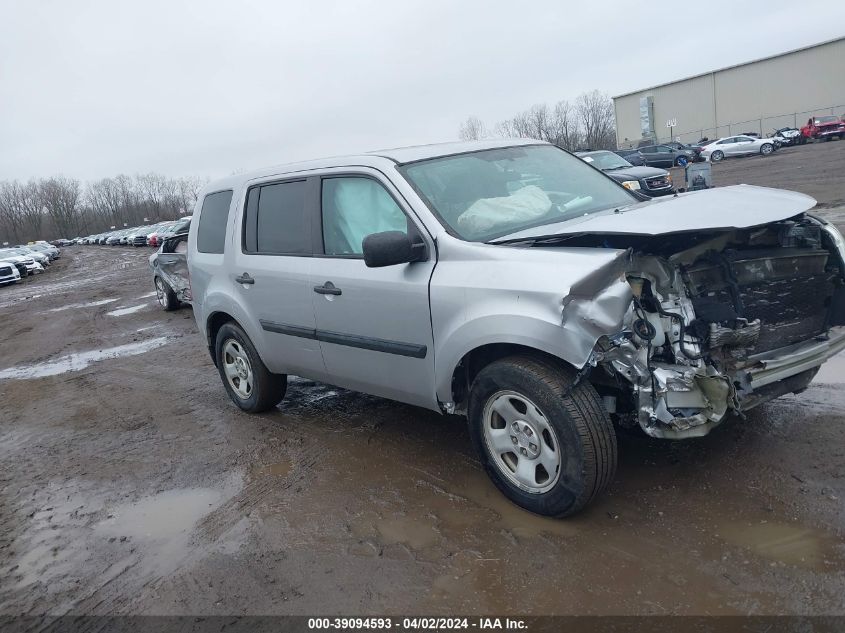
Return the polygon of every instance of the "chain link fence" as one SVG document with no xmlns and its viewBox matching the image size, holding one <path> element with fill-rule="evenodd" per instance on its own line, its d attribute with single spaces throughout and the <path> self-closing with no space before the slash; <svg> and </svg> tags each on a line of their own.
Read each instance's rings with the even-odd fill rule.
<svg viewBox="0 0 845 633">
<path fill-rule="evenodd" d="M 695 143 L 704 138 L 712 140 L 738 134 L 753 133 L 765 136 L 772 134 L 775 130 L 786 127 L 800 128 L 805 125 L 810 117 L 815 116 L 835 115 L 841 117 L 845 120 L 845 104 L 841 104 L 802 111 L 752 119 L 724 124 L 716 127 L 702 128 L 681 131 L 664 128 L 658 131 L 652 141 L 658 143 L 675 140 L 685 143 Z M 630 148 L 638 146 L 642 139 L 620 143 L 620 147 Z"/>
</svg>

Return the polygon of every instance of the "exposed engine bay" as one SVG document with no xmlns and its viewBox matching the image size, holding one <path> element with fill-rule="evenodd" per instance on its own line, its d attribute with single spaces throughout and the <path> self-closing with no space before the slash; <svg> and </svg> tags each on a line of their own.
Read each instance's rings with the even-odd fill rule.
<svg viewBox="0 0 845 633">
<path fill-rule="evenodd" d="M 590 379 L 602 395 L 607 409 L 622 426 L 639 426 L 650 436 L 675 439 L 705 435 L 731 412 L 739 415 L 766 400 L 805 389 L 823 361 L 845 347 L 845 303 L 845 251 L 840 234 L 822 220 L 803 214 L 794 218 L 751 228 L 709 233 L 689 233 L 649 237 L 625 236 L 579 236 L 568 242 L 628 249 L 625 277 L 634 296 L 618 333 L 601 338 L 590 360 Z"/>
</svg>

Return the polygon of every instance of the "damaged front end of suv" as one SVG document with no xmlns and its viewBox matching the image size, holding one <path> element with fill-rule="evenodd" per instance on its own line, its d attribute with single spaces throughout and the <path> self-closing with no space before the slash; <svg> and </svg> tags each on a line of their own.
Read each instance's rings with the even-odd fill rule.
<svg viewBox="0 0 845 633">
<path fill-rule="evenodd" d="M 622 426 L 639 426 L 651 437 L 680 439 L 705 435 L 731 413 L 740 414 L 767 400 L 806 389 L 822 362 L 845 347 L 845 284 L 845 250 L 841 234 L 831 225 L 804 212 L 788 219 L 740 229 L 696 232 L 650 237 L 615 236 L 602 238 L 605 246 L 628 248 L 623 272 L 632 298 L 617 331 L 599 338 L 588 363 L 592 368 L 589 378 L 602 396 L 606 408 Z M 581 236 L 579 241 L 585 245 L 597 238 Z"/>
</svg>

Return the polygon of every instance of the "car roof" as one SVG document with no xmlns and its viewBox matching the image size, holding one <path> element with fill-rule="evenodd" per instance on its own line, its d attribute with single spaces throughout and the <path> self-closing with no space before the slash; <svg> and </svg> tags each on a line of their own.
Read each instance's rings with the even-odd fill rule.
<svg viewBox="0 0 845 633">
<path fill-rule="evenodd" d="M 211 182 L 203 189 L 203 194 L 230 188 L 242 183 L 264 177 L 326 168 L 350 166 L 367 166 L 382 169 L 387 163 L 402 164 L 482 150 L 531 145 L 551 145 L 534 139 L 516 138 L 503 138 L 474 141 L 450 142 L 375 150 L 360 154 L 344 155 L 272 166 L 231 176 Z"/>
</svg>

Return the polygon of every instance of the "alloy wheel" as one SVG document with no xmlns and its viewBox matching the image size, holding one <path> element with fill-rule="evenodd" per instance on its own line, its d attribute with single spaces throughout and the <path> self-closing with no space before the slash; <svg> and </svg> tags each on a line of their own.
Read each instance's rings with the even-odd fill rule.
<svg viewBox="0 0 845 633">
<path fill-rule="evenodd" d="M 240 399 L 246 400 L 253 394 L 253 372 L 249 358 L 241 344 L 233 339 L 228 339 L 223 346 L 222 360 L 224 372 L 230 386 Z"/>
<path fill-rule="evenodd" d="M 492 395 L 485 405 L 482 418 L 484 439 L 493 463 L 506 478 L 522 490 L 534 494 L 540 494 L 552 488 L 558 480 L 561 468 L 561 451 L 554 428 L 540 409 L 526 397 L 514 391 L 501 391 Z"/>
</svg>

